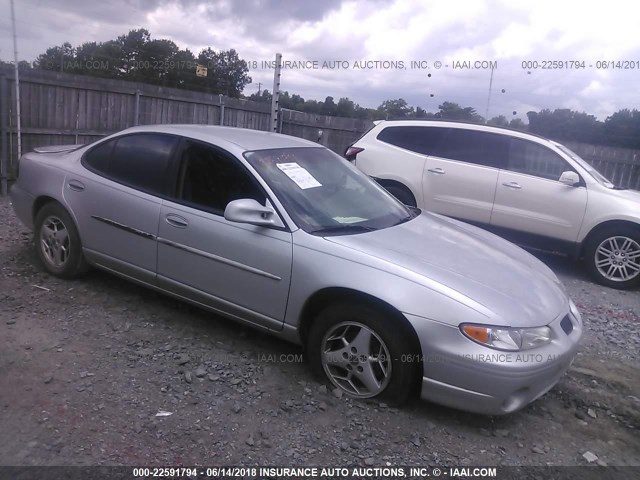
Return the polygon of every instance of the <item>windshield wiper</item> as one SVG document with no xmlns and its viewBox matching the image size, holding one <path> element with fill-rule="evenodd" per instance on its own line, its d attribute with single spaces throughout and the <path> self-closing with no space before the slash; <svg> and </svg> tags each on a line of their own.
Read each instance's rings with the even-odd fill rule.
<svg viewBox="0 0 640 480">
<path fill-rule="evenodd" d="M 421 211 L 418 207 L 407 206 L 410 212 L 407 216 L 403 217 L 397 221 L 394 225 L 398 225 L 404 223 L 413 219 L 420 215 Z"/>
<path fill-rule="evenodd" d="M 308 233 L 314 234 L 327 233 L 361 233 L 374 231 L 377 229 L 361 225 L 351 224 L 345 224 L 341 225 L 328 226 L 309 231 Z"/>
</svg>

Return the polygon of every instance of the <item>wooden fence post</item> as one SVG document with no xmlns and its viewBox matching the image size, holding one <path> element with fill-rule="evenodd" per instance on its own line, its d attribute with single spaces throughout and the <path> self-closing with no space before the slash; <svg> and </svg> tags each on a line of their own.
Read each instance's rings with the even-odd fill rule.
<svg viewBox="0 0 640 480">
<path fill-rule="evenodd" d="M 9 98 L 8 79 L 5 74 L 0 74 L 0 195 L 5 196 L 7 193 L 8 170 L 10 157 L 8 145 L 9 143 L 8 119 L 9 113 Z"/>
</svg>

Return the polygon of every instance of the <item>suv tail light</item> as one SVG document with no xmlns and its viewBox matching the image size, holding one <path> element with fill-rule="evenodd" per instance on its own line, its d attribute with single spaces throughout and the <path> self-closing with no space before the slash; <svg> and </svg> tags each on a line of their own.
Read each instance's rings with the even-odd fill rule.
<svg viewBox="0 0 640 480">
<path fill-rule="evenodd" d="M 345 158 L 349 161 L 353 163 L 356 159 L 357 154 L 365 150 L 363 148 L 351 146 L 346 150 L 345 154 Z"/>
</svg>

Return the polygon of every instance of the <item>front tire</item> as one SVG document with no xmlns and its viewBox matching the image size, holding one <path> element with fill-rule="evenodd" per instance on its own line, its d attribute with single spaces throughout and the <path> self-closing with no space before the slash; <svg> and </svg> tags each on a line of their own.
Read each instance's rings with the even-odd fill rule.
<svg viewBox="0 0 640 480">
<path fill-rule="evenodd" d="M 342 303 L 332 305 L 321 312 L 313 323 L 308 339 L 307 350 L 311 366 L 318 376 L 327 378 L 333 385 L 351 397 L 363 399 L 377 397 L 384 399 L 395 405 L 399 405 L 406 402 L 414 390 L 419 372 L 417 358 L 415 333 L 400 319 L 396 319 L 366 304 L 353 304 Z"/>
<path fill-rule="evenodd" d="M 595 280 L 606 286 L 618 289 L 628 289 L 640 284 L 640 229 L 635 229 L 631 227 L 623 226 L 615 228 L 608 228 L 597 233 L 590 238 L 586 244 L 584 261 L 589 272 Z"/>
<path fill-rule="evenodd" d="M 60 204 L 52 202 L 45 205 L 38 212 L 35 218 L 35 233 L 34 237 L 36 250 L 39 258 L 47 272 L 55 276 L 68 279 L 76 277 L 84 273 L 89 269 L 84 257 L 78 232 L 72 219 L 68 213 Z"/>
</svg>

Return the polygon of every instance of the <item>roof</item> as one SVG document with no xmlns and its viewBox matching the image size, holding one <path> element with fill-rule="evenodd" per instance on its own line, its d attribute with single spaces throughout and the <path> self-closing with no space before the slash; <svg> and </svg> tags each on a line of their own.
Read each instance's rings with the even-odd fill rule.
<svg viewBox="0 0 640 480">
<path fill-rule="evenodd" d="M 438 127 L 445 127 L 460 128 L 504 134 L 506 133 L 523 138 L 533 137 L 539 140 L 549 142 L 552 140 L 537 134 L 512 128 L 485 124 L 481 124 L 455 120 L 439 119 L 400 119 L 396 120 L 382 120 L 374 122 L 375 125 L 381 127 L 394 125 L 417 126 L 431 125 Z"/>
<path fill-rule="evenodd" d="M 162 125 L 149 125 L 133 127 L 118 133 L 151 132 L 164 133 L 178 135 L 195 139 L 219 145 L 230 143 L 244 150 L 258 150 L 280 148 L 303 147 L 322 147 L 319 144 L 293 136 L 242 128 L 210 125 L 188 124 L 166 124 Z"/>
</svg>

